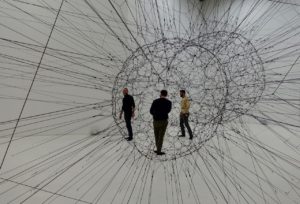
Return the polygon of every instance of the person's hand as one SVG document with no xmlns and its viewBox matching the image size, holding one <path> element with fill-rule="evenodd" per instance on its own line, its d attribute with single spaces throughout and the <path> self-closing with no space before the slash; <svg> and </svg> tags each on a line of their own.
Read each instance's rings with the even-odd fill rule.
<svg viewBox="0 0 300 204">
<path fill-rule="evenodd" d="M 122 113 L 120 113 L 119 118 L 121 121 L 122 117 Z"/>
<path fill-rule="evenodd" d="M 130 117 L 134 118 L 135 116 L 135 112 L 132 112 L 132 116 Z"/>
</svg>

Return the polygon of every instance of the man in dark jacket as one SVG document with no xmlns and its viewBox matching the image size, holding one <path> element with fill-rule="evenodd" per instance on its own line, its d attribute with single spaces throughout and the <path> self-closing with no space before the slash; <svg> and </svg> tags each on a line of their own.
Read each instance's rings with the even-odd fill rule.
<svg viewBox="0 0 300 204">
<path fill-rule="evenodd" d="M 124 97 L 122 103 L 123 101 L 122 109 L 120 113 L 119 119 L 120 118 L 121 120 L 122 116 L 122 115 L 124 111 L 124 117 L 126 125 L 128 132 L 129 137 L 125 138 L 126 140 L 131 141 L 133 138 L 133 133 L 131 123 L 131 118 L 135 117 L 134 116 L 135 107 L 135 103 L 133 98 L 132 96 L 128 94 L 128 89 L 124 87 L 123 92 Z"/>
<path fill-rule="evenodd" d="M 168 93 L 166 90 L 162 90 L 159 99 L 154 100 L 151 106 L 150 111 L 153 117 L 153 122 L 155 139 L 157 150 L 154 152 L 158 155 L 162 155 L 166 153 L 161 151 L 164 137 L 168 123 L 168 113 L 171 111 L 172 103 L 166 98 Z"/>
</svg>

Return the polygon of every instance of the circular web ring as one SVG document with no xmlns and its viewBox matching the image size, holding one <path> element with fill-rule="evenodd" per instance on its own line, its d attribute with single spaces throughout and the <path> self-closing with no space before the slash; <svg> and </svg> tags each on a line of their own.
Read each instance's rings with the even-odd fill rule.
<svg viewBox="0 0 300 204">
<path fill-rule="evenodd" d="M 140 153 L 150 159 L 167 160 L 173 159 L 187 155 L 201 148 L 218 130 L 219 125 L 235 119 L 243 115 L 257 103 L 264 90 L 264 70 L 260 59 L 254 47 L 249 41 L 239 34 L 222 31 L 210 33 L 192 40 L 178 39 L 163 39 L 143 46 L 137 49 L 125 62 L 122 69 L 117 76 L 114 85 L 112 103 L 113 101 L 113 115 L 120 111 L 122 103 L 121 91 L 123 87 L 128 87 L 136 102 L 136 117 L 133 121 L 134 137 L 134 144 Z M 163 157 L 157 157 L 152 153 L 155 147 L 152 118 L 149 112 L 152 101 L 158 97 L 160 90 L 165 88 L 169 91 L 169 98 L 173 104 L 173 108 L 169 116 L 169 125 L 164 140 L 163 149 L 167 154 Z M 190 122 L 195 138 L 191 141 L 187 139 L 178 137 L 180 133 L 179 124 L 180 100 L 179 89 L 186 89 L 191 102 L 190 115 Z M 116 117 L 115 119 L 123 136 L 127 136 L 127 130 L 123 123 L 119 124 Z"/>
</svg>

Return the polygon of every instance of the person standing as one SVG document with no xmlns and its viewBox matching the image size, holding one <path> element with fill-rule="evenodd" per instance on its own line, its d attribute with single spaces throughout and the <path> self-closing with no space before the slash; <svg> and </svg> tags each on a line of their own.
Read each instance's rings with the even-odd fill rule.
<svg viewBox="0 0 300 204">
<path fill-rule="evenodd" d="M 133 134 L 131 122 L 131 118 L 135 117 L 134 116 L 135 107 L 135 103 L 133 98 L 132 96 L 128 94 L 128 90 L 129 89 L 125 88 L 123 90 L 124 99 L 123 97 L 122 105 L 122 109 L 119 117 L 121 120 L 123 112 L 124 112 L 124 117 L 126 125 L 128 132 L 128 137 L 124 139 L 131 141 L 133 138 Z"/>
<path fill-rule="evenodd" d="M 180 90 L 180 97 L 182 98 L 181 103 L 180 121 L 180 126 L 182 135 L 179 136 L 181 137 L 185 137 L 185 127 L 187 128 L 189 135 L 189 139 L 193 139 L 193 134 L 188 122 L 189 114 L 190 103 L 188 97 L 186 95 L 186 91 L 184 90 Z"/>
<path fill-rule="evenodd" d="M 161 151 L 162 149 L 163 141 L 166 130 L 168 123 L 168 115 L 171 110 L 172 106 L 172 102 L 167 99 L 168 92 L 165 90 L 161 90 L 160 94 L 160 98 L 154 100 L 152 104 L 150 109 L 150 113 L 153 117 L 153 121 L 155 140 L 157 150 L 153 151 L 158 155 L 164 155 L 165 153 Z"/>
</svg>

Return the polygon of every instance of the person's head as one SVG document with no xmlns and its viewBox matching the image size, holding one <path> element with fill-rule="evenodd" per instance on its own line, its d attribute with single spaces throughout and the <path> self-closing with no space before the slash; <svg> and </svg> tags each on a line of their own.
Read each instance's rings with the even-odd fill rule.
<svg viewBox="0 0 300 204">
<path fill-rule="evenodd" d="M 167 90 L 161 90 L 160 95 L 160 97 L 167 97 L 168 93 Z"/>
<path fill-rule="evenodd" d="M 123 95 L 127 95 L 128 93 L 128 88 L 124 88 L 123 91 Z"/>
<path fill-rule="evenodd" d="M 184 91 L 186 90 L 180 90 L 180 95 L 181 97 L 185 97 L 186 92 Z"/>
</svg>

